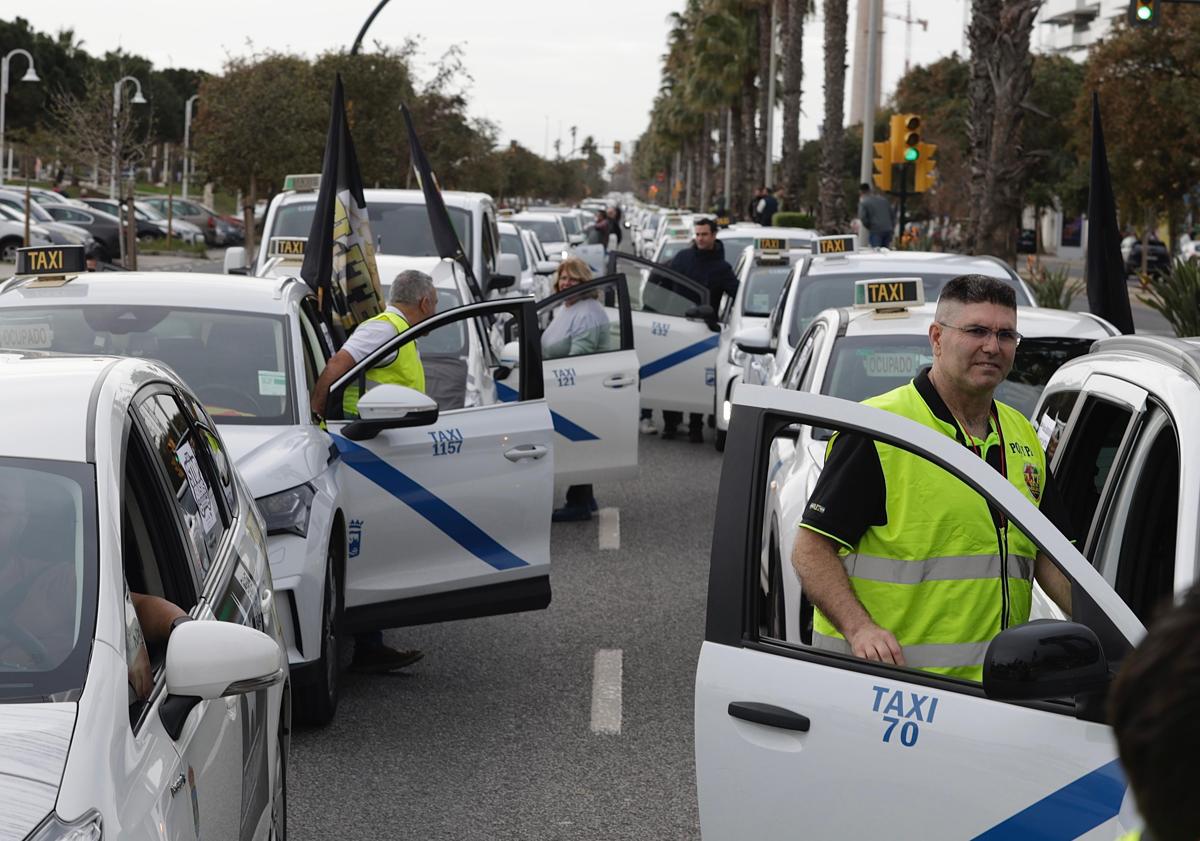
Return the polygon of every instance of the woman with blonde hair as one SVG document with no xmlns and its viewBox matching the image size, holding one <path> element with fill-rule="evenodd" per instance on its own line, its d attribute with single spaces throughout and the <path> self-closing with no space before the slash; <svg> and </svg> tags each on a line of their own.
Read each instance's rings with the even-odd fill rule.
<svg viewBox="0 0 1200 841">
<path fill-rule="evenodd" d="M 541 341 L 544 360 L 594 353 L 605 349 L 610 335 L 610 320 L 599 298 L 599 291 L 582 291 L 578 294 L 567 297 L 553 312 L 553 318 L 542 332 Z M 597 508 L 591 484 L 571 486 L 567 489 L 565 506 L 554 510 L 552 519 L 556 522 L 590 520 L 593 511 Z M 555 293 L 585 285 L 592 280 L 591 270 L 582 259 L 572 256 L 563 260 L 556 271 L 554 289 Z"/>
</svg>

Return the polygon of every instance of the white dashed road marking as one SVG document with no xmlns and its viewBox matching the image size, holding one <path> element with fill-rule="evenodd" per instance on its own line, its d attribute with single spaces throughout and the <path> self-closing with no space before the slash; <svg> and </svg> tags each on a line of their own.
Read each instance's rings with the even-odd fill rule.
<svg viewBox="0 0 1200 841">
<path fill-rule="evenodd" d="M 594 668 L 591 715 L 591 729 L 593 733 L 607 735 L 620 735 L 622 720 L 622 666 L 623 652 L 619 649 L 601 649 L 596 652 L 594 659 Z"/>
<path fill-rule="evenodd" d="M 620 521 L 619 508 L 607 507 L 599 510 L 598 514 L 599 518 L 599 550 L 618 550 L 620 546 Z"/>
</svg>

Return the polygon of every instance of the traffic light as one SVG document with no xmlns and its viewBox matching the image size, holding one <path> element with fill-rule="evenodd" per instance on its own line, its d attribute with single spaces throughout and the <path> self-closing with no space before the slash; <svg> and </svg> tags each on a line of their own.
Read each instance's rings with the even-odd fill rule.
<svg viewBox="0 0 1200 841">
<path fill-rule="evenodd" d="M 614 156 L 620 156 L 622 147 L 621 141 L 615 140 L 613 143 L 613 152 Z"/>
<path fill-rule="evenodd" d="M 880 190 L 887 192 L 892 189 L 892 157 L 890 140 L 873 143 L 875 151 L 873 181 Z"/>
<path fill-rule="evenodd" d="M 935 185 L 935 178 L 936 162 L 933 158 L 938 145 L 922 142 L 917 144 L 916 150 L 918 154 L 915 164 L 914 185 L 913 191 L 919 193 L 927 191 Z"/>
<path fill-rule="evenodd" d="M 903 131 L 901 152 L 902 156 L 901 163 L 916 163 L 921 157 L 920 147 L 921 143 L 921 118 L 917 115 L 909 114 L 904 116 Z"/>
<path fill-rule="evenodd" d="M 1131 0 L 1129 10 L 1129 22 L 1131 27 L 1135 28 L 1152 27 L 1157 25 L 1160 14 L 1159 10 L 1160 0 Z"/>
</svg>

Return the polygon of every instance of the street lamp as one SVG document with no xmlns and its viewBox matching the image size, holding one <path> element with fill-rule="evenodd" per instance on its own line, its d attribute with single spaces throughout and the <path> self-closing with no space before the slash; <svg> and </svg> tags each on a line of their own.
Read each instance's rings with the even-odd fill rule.
<svg viewBox="0 0 1200 841">
<path fill-rule="evenodd" d="M 188 98 L 185 104 L 185 126 L 184 149 L 183 174 L 182 199 L 187 199 L 189 190 L 190 164 L 190 128 L 192 109 L 192 105 L 198 97 L 198 93 Z"/>
<path fill-rule="evenodd" d="M 32 55 L 24 49 L 15 48 L 0 60 L 0 184 L 3 184 L 6 172 L 4 156 L 5 108 L 7 94 L 9 86 L 9 71 L 11 58 L 17 54 L 26 56 L 29 66 L 20 81 L 27 82 L 39 82 L 40 80 L 35 71 Z"/>
<path fill-rule="evenodd" d="M 126 76 L 115 82 L 113 88 L 112 144 L 110 180 L 110 199 L 117 200 L 117 178 L 118 156 L 117 131 L 122 89 L 125 82 L 132 81 L 135 86 L 135 93 L 130 100 L 131 104 L 145 104 L 147 100 L 143 96 L 140 83 L 134 76 Z"/>
</svg>

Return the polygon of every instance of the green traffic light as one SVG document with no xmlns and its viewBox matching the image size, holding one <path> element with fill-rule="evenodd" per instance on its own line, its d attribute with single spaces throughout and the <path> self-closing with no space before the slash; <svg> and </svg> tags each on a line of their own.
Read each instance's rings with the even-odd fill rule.
<svg viewBox="0 0 1200 841">
<path fill-rule="evenodd" d="M 919 150 L 912 147 L 910 147 L 905 150 L 904 156 L 906 162 L 915 162 L 919 157 Z"/>
<path fill-rule="evenodd" d="M 1143 5 L 1138 8 L 1136 12 L 1138 18 L 1143 21 L 1147 21 L 1152 17 L 1154 13 L 1151 7 Z"/>
</svg>

